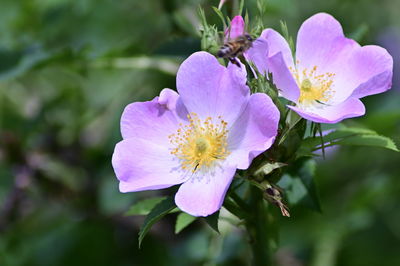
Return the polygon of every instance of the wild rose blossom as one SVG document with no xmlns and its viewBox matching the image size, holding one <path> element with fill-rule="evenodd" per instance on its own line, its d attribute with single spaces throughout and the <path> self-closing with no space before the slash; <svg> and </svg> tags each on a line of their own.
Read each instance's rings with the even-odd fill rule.
<svg viewBox="0 0 400 266">
<path fill-rule="evenodd" d="M 246 74 L 244 65 L 240 68 L 231 64 L 227 67 L 220 65 L 215 57 L 205 52 L 196 52 L 181 64 L 177 76 L 177 89 L 180 95 L 169 89 L 165 89 L 153 101 L 132 103 L 125 108 L 121 120 L 121 131 L 123 140 L 116 145 L 112 160 L 115 173 L 120 182 L 120 192 L 129 192 L 160 189 L 182 184 L 175 196 L 175 202 L 181 210 L 195 216 L 207 216 L 220 209 L 229 186 L 237 169 L 247 169 L 253 158 L 268 149 L 273 143 L 277 133 L 279 113 L 272 101 L 267 95 L 258 93 L 250 95 L 250 91 L 246 83 Z"/>
<path fill-rule="evenodd" d="M 267 46 L 263 48 L 255 47 L 248 53 L 258 53 L 262 59 L 253 61 L 261 74 L 268 71 L 273 74 L 273 80 L 283 97 L 295 103 L 295 106 L 287 106 L 304 118 L 315 122 L 326 123 L 336 123 L 346 118 L 361 116 L 365 114 L 365 107 L 359 99 L 366 96 L 383 92 L 391 88 L 393 68 L 393 59 L 385 49 L 374 45 L 361 46 L 355 41 L 345 37 L 340 23 L 327 13 L 319 13 L 306 20 L 302 25 L 298 33 L 296 51 L 296 61 L 294 62 L 291 51 L 288 44 L 280 34 L 271 29 L 265 29 L 259 39 L 266 41 Z"/>
</svg>

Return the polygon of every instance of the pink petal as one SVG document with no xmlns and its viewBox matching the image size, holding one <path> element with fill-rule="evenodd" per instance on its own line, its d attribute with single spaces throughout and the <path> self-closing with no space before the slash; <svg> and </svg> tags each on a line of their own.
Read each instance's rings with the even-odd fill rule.
<svg viewBox="0 0 400 266">
<path fill-rule="evenodd" d="M 300 90 L 294 78 L 292 73 L 289 69 L 285 62 L 285 60 L 281 52 L 277 53 L 268 59 L 268 63 L 269 69 L 273 76 L 273 81 L 282 96 L 289 100 L 296 103 L 300 95 Z"/>
<path fill-rule="evenodd" d="M 177 76 L 177 87 L 181 98 L 189 112 L 195 112 L 202 120 L 209 116 L 213 117 L 220 116 L 227 122 L 229 127 L 233 123 L 245 107 L 248 100 L 250 91 L 246 83 L 246 73 L 244 65 L 240 68 L 235 65 L 230 64 L 227 68 L 219 64 L 218 60 L 210 54 L 205 52 L 198 52 L 193 54 L 180 65 Z"/>
<path fill-rule="evenodd" d="M 187 111 L 182 104 L 180 99 L 177 93 L 169 89 L 165 89 L 160 93 L 160 97 L 156 97 L 152 101 L 144 102 L 136 102 L 128 105 L 123 112 L 121 119 L 121 132 L 124 139 L 132 138 L 139 139 L 137 138 L 144 139 L 163 145 L 168 141 L 168 136 L 176 131 L 179 123 L 186 120 Z"/>
<path fill-rule="evenodd" d="M 249 61 L 253 62 L 257 69 L 260 74 L 266 75 L 268 72 L 268 65 L 267 61 L 268 57 L 268 42 L 263 38 L 258 38 L 253 42 L 252 46 L 249 50 L 244 53 L 244 57 Z"/>
<path fill-rule="evenodd" d="M 224 33 L 225 37 L 225 41 L 227 41 L 235 38 L 244 34 L 244 31 L 245 23 L 242 17 L 242 16 L 237 15 L 239 16 L 236 16 L 232 19 L 230 27 L 227 28 Z"/>
<path fill-rule="evenodd" d="M 217 166 L 211 172 L 198 177 L 193 177 L 181 185 L 175 197 L 175 204 L 183 211 L 194 216 L 207 216 L 217 211 L 221 208 L 226 193 L 232 180 L 236 170 L 236 167 L 224 165 Z"/>
<path fill-rule="evenodd" d="M 269 49 L 268 56 L 270 57 L 280 52 L 281 52 L 285 63 L 287 67 L 291 67 L 294 68 L 293 57 L 292 52 L 287 42 L 284 37 L 274 30 L 272 29 L 267 29 L 262 32 L 262 33 L 260 37 L 266 40 L 268 44 Z"/>
<path fill-rule="evenodd" d="M 319 123 L 337 123 L 347 118 L 356 117 L 361 116 L 365 114 L 365 108 L 363 104 L 359 99 L 355 98 L 350 98 L 345 101 L 337 105 L 327 106 L 322 107 L 319 109 L 314 108 L 313 110 L 306 110 L 293 106 L 287 106 L 296 112 L 305 119 L 313 121 Z"/>
<path fill-rule="evenodd" d="M 381 93 L 391 88 L 393 72 L 393 59 L 389 53 L 383 48 L 378 46 L 370 45 L 356 50 L 349 59 L 348 62 L 347 67 L 343 68 L 343 74 L 341 82 L 344 86 L 345 81 L 352 83 L 356 89 L 353 92 L 351 96 L 359 98 L 374 94 Z M 348 71 L 344 70 L 348 67 Z"/>
<path fill-rule="evenodd" d="M 273 143 L 277 134 L 278 126 L 280 115 L 279 111 L 272 101 L 266 94 L 256 93 L 251 96 L 247 107 L 229 131 L 228 144 L 228 149 L 231 153 L 227 159 L 226 159 L 230 164 L 235 165 L 240 169 L 247 169 L 252 161 L 255 157 L 269 148 Z"/>
<path fill-rule="evenodd" d="M 332 71 L 332 66 L 344 64 L 342 58 L 346 58 L 352 51 L 352 50 L 360 46 L 355 41 L 345 38 L 340 23 L 335 18 L 328 14 L 324 13 L 320 13 L 311 17 L 304 22 L 300 28 L 297 36 L 296 59 L 299 61 L 298 68 L 301 72 L 304 68 L 310 70 L 315 66 L 317 66 L 319 71 L 323 73 Z"/>
<path fill-rule="evenodd" d="M 115 148 L 112 159 L 112 164 L 117 177 L 120 181 L 120 192 L 129 192 L 160 189 L 179 184 L 185 181 L 185 175 L 180 169 L 179 162 L 171 155 L 167 145 L 159 145 L 147 140 L 129 138 L 118 143 Z"/>
</svg>

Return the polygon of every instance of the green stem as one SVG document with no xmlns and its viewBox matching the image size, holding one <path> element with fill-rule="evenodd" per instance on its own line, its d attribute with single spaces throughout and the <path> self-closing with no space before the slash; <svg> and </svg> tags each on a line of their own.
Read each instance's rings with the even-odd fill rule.
<svg viewBox="0 0 400 266">
<path fill-rule="evenodd" d="M 266 207 L 262 195 L 262 191 L 252 185 L 250 188 L 250 206 L 252 206 L 252 215 L 246 216 L 245 221 L 246 228 L 250 243 L 252 252 L 252 265 L 257 266 L 266 266 L 271 265 L 271 260 L 270 247 L 269 240 L 270 236 L 268 233 L 268 220 Z"/>
</svg>

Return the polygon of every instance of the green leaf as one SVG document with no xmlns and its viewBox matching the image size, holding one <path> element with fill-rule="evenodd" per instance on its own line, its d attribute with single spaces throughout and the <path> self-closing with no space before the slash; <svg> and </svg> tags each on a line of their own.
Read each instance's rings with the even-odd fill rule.
<svg viewBox="0 0 400 266">
<path fill-rule="evenodd" d="M 218 16 L 220 18 L 223 25 L 224 30 L 227 27 L 226 24 L 224 17 L 224 16 L 221 11 L 222 10 L 220 10 L 217 8 L 213 6 L 212 7 L 214 11 Z"/>
<path fill-rule="evenodd" d="M 203 8 L 199 8 L 199 15 L 201 22 L 201 50 L 208 51 L 212 53 L 216 53 L 219 49 L 221 44 L 220 43 L 219 34 L 218 30 L 214 24 L 210 26 L 207 22 Z"/>
<path fill-rule="evenodd" d="M 281 145 L 286 139 L 289 134 L 288 133 L 296 127 L 296 125 L 303 119 L 298 114 L 292 111 L 290 111 L 287 116 L 286 119 L 286 123 L 288 127 L 282 134 L 282 136 L 279 141 L 278 145 Z"/>
<path fill-rule="evenodd" d="M 358 135 L 374 135 L 378 134 L 374 131 L 369 129 L 363 128 L 351 128 L 343 126 L 342 126 L 337 129 L 332 132 L 331 132 L 325 136 L 324 137 L 325 142 L 329 142 L 334 140 L 348 137 Z"/>
<path fill-rule="evenodd" d="M 239 6 L 238 15 L 242 15 L 243 11 L 244 4 L 244 0 L 240 0 Z"/>
<path fill-rule="evenodd" d="M 139 234 L 138 240 L 139 244 L 139 249 L 145 236 L 152 226 L 152 225 L 158 221 L 163 217 L 166 215 L 176 207 L 174 200 L 174 197 L 171 196 L 158 203 L 150 212 L 145 219 L 145 220 L 140 229 Z"/>
<path fill-rule="evenodd" d="M 283 36 L 288 43 L 293 55 L 294 55 L 294 43 L 292 37 L 290 36 L 288 28 L 286 22 L 281 20 L 280 23 L 281 31 Z"/>
<path fill-rule="evenodd" d="M 267 175 L 273 171 L 274 170 L 285 166 L 288 164 L 277 162 L 267 162 L 255 171 L 254 175 Z"/>
<path fill-rule="evenodd" d="M 244 20 L 247 33 L 248 32 L 248 28 L 250 24 L 249 21 L 249 15 L 247 9 L 244 17 Z"/>
<path fill-rule="evenodd" d="M 299 178 L 295 178 L 287 174 L 285 174 L 277 184 L 278 185 L 285 191 L 285 195 L 290 205 L 294 205 L 298 204 L 301 200 L 307 196 L 307 191 L 304 185 Z"/>
<path fill-rule="evenodd" d="M 325 147 L 329 146 L 340 145 L 370 146 L 379 147 L 389 149 L 395 151 L 399 151 L 394 142 L 390 138 L 383 136 L 379 135 L 374 131 L 368 129 L 362 128 L 352 128 L 341 126 L 332 132 L 326 134 L 323 138 Z M 298 157 L 306 156 L 310 156 L 315 151 L 321 148 L 321 142 L 320 138 L 308 137 L 303 142 L 298 152 Z"/>
<path fill-rule="evenodd" d="M 219 233 L 218 224 L 219 215 L 219 211 L 215 213 L 206 217 L 204 217 L 205 220 L 210 227 L 218 233 Z"/>
<path fill-rule="evenodd" d="M 167 198 L 165 197 L 155 197 L 153 198 L 145 199 L 135 203 L 135 204 L 131 206 L 129 210 L 125 213 L 125 216 L 140 215 L 148 215 L 153 208 L 159 203 L 165 199 Z"/>
<path fill-rule="evenodd" d="M 257 5 L 257 9 L 259 13 L 261 16 L 262 17 L 266 10 L 266 5 L 267 5 L 266 1 L 262 0 L 257 0 L 256 5 Z"/>
<path fill-rule="evenodd" d="M 346 145 L 367 146 L 371 146 L 384 148 L 395 151 L 399 151 L 394 142 L 389 138 L 384 136 L 378 135 L 358 135 L 356 136 L 352 136 L 332 143 L 332 144 L 337 145 Z"/>
<path fill-rule="evenodd" d="M 316 162 L 311 159 L 303 159 L 297 161 L 289 170 L 289 174 L 284 175 L 278 183 L 279 186 L 283 188 L 286 194 L 288 200 L 291 205 L 297 204 L 301 202 L 312 209 L 321 212 L 321 206 L 315 183 L 314 178 L 316 167 Z"/>
<path fill-rule="evenodd" d="M 9 79 L 20 76 L 24 73 L 50 57 L 50 53 L 40 50 L 42 49 L 35 49 L 32 51 L 27 52 L 15 51 L 6 51 L 0 50 L 0 80 L 4 80 Z"/>
<path fill-rule="evenodd" d="M 177 234 L 179 233 L 185 228 L 189 225 L 196 220 L 197 217 L 192 216 L 186 213 L 182 212 L 177 217 L 175 228 L 175 234 Z"/>
<path fill-rule="evenodd" d="M 322 211 L 321 206 L 314 179 L 316 167 L 316 162 L 310 159 L 305 161 L 303 165 L 300 169 L 298 173 L 298 175 L 300 179 L 304 185 L 313 204 L 316 210 L 320 212 Z"/>
</svg>

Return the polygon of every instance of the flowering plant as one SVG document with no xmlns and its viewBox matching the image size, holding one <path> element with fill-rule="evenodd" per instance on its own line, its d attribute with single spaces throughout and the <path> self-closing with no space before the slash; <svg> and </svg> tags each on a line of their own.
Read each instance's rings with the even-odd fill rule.
<svg viewBox="0 0 400 266">
<path fill-rule="evenodd" d="M 139 244 L 154 223 L 170 212 L 180 211 L 177 221 L 178 232 L 200 216 L 206 217 L 206 221 L 217 231 L 221 206 L 241 221 L 249 236 L 255 264 L 262 265 L 270 259 L 270 235 L 267 229 L 275 220 L 271 206 L 277 206 L 283 216 L 290 217 L 289 207 L 306 198 L 314 209 L 321 210 L 313 177 L 317 156 L 325 156 L 326 147 L 337 145 L 361 145 L 381 147 L 398 151 L 392 140 L 365 128 L 348 127 L 337 123 L 345 119 L 365 115 L 365 107 L 359 99 L 366 96 L 383 92 L 391 88 L 393 60 L 386 50 L 377 46 L 360 46 L 356 41 L 346 38 L 338 21 L 326 13 L 319 13 L 306 20 L 299 29 L 295 53 L 286 26 L 282 24 L 283 36 L 273 29 L 263 29 L 259 35 L 261 25 L 254 26 L 254 32 L 247 32 L 248 24 L 241 16 L 234 17 L 227 28 L 220 32 L 215 27 L 207 24 L 204 13 L 200 12 L 202 23 L 202 48 L 206 51 L 194 53 L 181 64 L 177 74 L 177 92 L 170 89 L 161 90 L 160 96 L 150 101 L 132 103 L 125 108 L 121 120 L 121 131 L 123 140 L 116 145 L 112 162 L 122 192 L 129 192 L 161 189 L 180 185 L 175 195 L 164 198 L 157 198 L 137 203 L 127 214 L 139 214 L 138 209 L 147 209 L 143 214 L 148 214 L 139 234 Z M 230 60 L 226 67 L 223 59 L 218 60 L 214 55 L 219 48 L 218 39 L 223 39 L 225 44 L 218 54 Z M 301 199 L 291 195 L 299 186 L 306 192 Z M 329 128 L 324 124 L 334 124 Z"/>
</svg>

